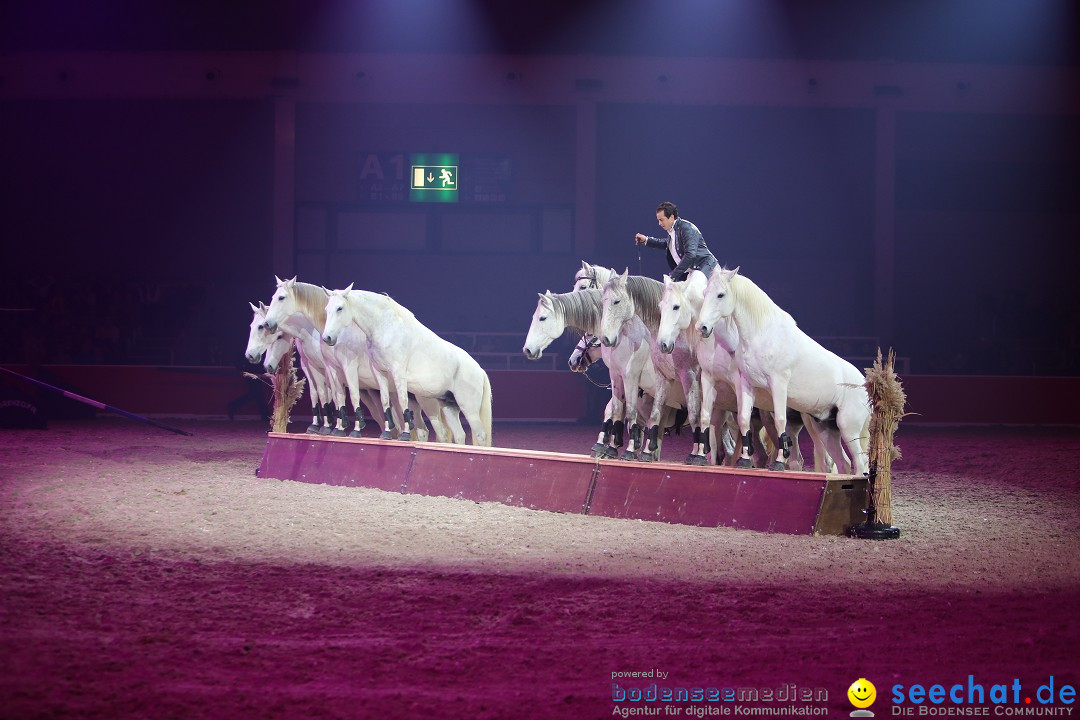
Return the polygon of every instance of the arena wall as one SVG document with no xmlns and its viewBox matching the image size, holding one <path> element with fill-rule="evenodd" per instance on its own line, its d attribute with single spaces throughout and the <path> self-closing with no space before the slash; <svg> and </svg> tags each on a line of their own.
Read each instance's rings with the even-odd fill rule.
<svg viewBox="0 0 1080 720">
<path fill-rule="evenodd" d="M 8 365 L 11 370 L 130 412 L 163 416 L 253 416 L 259 412 L 258 402 L 268 402 L 269 392 L 256 381 L 243 377 L 241 369 L 221 366 L 111 366 L 49 365 L 32 369 L 26 366 Z M 905 423 L 1080 425 L 1080 377 L 1057 377 L 909 375 L 902 378 L 910 411 Z M 591 419 L 602 411 L 606 392 L 586 383 L 580 376 L 566 371 L 513 371 L 490 371 L 495 420 L 572 422 Z M 93 409 L 5 376 L 0 379 L 0 400 L 23 398 L 39 405 L 48 417 L 58 418 L 90 413 Z M 307 407 L 303 399 L 295 416 L 305 416 Z"/>
</svg>

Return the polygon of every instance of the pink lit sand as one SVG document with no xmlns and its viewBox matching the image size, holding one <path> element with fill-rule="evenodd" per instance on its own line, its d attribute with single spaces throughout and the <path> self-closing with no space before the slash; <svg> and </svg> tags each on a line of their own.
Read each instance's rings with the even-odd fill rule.
<svg viewBox="0 0 1080 720">
<path fill-rule="evenodd" d="M 1015 676 L 1030 693 L 1053 674 L 1056 683 L 1078 685 L 1080 625 L 1079 432 L 1075 430 L 902 428 L 897 440 L 906 458 L 895 465 L 895 519 L 904 536 L 891 542 L 777 535 L 538 512 L 498 505 L 256 478 L 265 439 L 261 422 L 173 421 L 196 434 L 188 438 L 114 418 L 56 425 L 48 431 L 0 431 L 0 718 L 611 718 L 611 673 L 660 668 L 673 686 L 827 687 L 831 717 L 848 717 L 847 686 L 862 676 L 878 685 L 877 717 L 887 717 L 889 688 L 896 683 L 1011 682 Z M 593 427 L 495 425 L 496 445 L 579 452 L 595 438 Z M 673 438 L 668 452 L 685 454 L 686 438 Z"/>
</svg>

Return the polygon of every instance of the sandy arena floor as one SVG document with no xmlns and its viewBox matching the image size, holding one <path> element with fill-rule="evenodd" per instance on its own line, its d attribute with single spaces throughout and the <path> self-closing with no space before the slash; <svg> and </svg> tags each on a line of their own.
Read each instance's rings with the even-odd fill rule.
<svg viewBox="0 0 1080 720">
<path fill-rule="evenodd" d="M 877 717 L 889 716 L 893 684 L 1011 683 L 1017 677 L 1028 696 L 1053 675 L 1056 687 L 1080 684 L 1079 430 L 902 428 L 896 439 L 906 457 L 894 466 L 897 541 L 876 543 L 831 537 L 797 537 L 539 512 L 497 505 L 256 478 L 266 430 L 260 422 L 170 421 L 195 433 L 189 438 L 119 419 L 103 418 L 36 431 L 0 431 L 0 718 L 607 718 L 623 706 L 612 700 L 613 672 L 660 670 L 667 679 L 617 680 L 628 685 L 827 688 L 829 717 L 848 717 L 847 687 L 862 676 L 878 686 Z M 579 452 L 593 443 L 592 427 L 495 425 L 496 445 Z M 686 703 L 663 712 L 692 716 Z M 668 451 L 686 453 L 676 437 Z"/>
</svg>

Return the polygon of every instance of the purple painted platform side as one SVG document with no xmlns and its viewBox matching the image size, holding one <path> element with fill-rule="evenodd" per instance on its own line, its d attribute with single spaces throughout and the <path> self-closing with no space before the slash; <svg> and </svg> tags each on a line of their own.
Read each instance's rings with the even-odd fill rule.
<svg viewBox="0 0 1080 720">
<path fill-rule="evenodd" d="M 490 501 L 533 509 L 572 513 L 583 513 L 596 462 L 588 457 L 548 453 L 518 453 L 514 451 L 478 451 L 474 449 L 418 446 L 418 452 L 409 476 L 406 492 L 432 496 L 446 496 L 482 502 Z"/>
<path fill-rule="evenodd" d="M 637 519 L 713 527 L 721 523 L 721 519 L 731 514 L 737 488 L 728 476 L 666 463 L 644 464 L 607 460 L 600 462 L 601 468 L 587 514 L 609 517 Z"/>
<path fill-rule="evenodd" d="M 754 475 L 746 475 L 740 479 L 738 491 L 730 519 L 722 519 L 721 524 L 741 529 L 757 530 L 761 532 L 810 535 L 814 533 L 826 484 L 825 476 L 812 473 L 776 473 L 758 469 Z"/>
<path fill-rule="evenodd" d="M 263 477 L 333 485 L 367 487 L 401 492 L 405 484 L 413 457 L 413 445 L 370 439 L 363 440 L 306 435 L 269 433 L 262 463 L 256 474 Z"/>
<path fill-rule="evenodd" d="M 662 463 L 650 466 L 624 465 L 604 460 L 594 491 L 588 514 L 714 527 L 719 525 L 770 532 L 797 534 L 813 534 L 826 482 L 825 476 L 814 473 L 784 473 L 761 470 L 739 470 L 723 467 L 698 468 Z"/>
<path fill-rule="evenodd" d="M 295 435 L 270 433 L 259 476 L 333 485 L 370 487 L 384 490 L 494 502 L 540 510 L 646 520 L 711 527 L 724 526 L 776 533 L 803 534 L 842 534 L 861 517 L 861 508 L 865 506 L 866 479 L 846 476 L 709 467 L 705 468 L 666 463 L 640 464 L 609 460 L 596 461 L 587 456 L 524 450 Z"/>
</svg>

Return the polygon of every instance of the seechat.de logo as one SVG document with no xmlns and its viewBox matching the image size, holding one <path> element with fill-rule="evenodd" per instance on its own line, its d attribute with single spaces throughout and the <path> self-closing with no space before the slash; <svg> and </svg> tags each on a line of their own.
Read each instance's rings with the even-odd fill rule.
<svg viewBox="0 0 1080 720">
<path fill-rule="evenodd" d="M 872 705 L 876 698 L 876 688 L 872 683 L 864 678 L 860 678 L 851 685 L 848 689 L 847 695 L 850 702 L 857 709 L 850 713 L 850 717 L 874 717 L 874 713 L 866 709 Z"/>
</svg>

